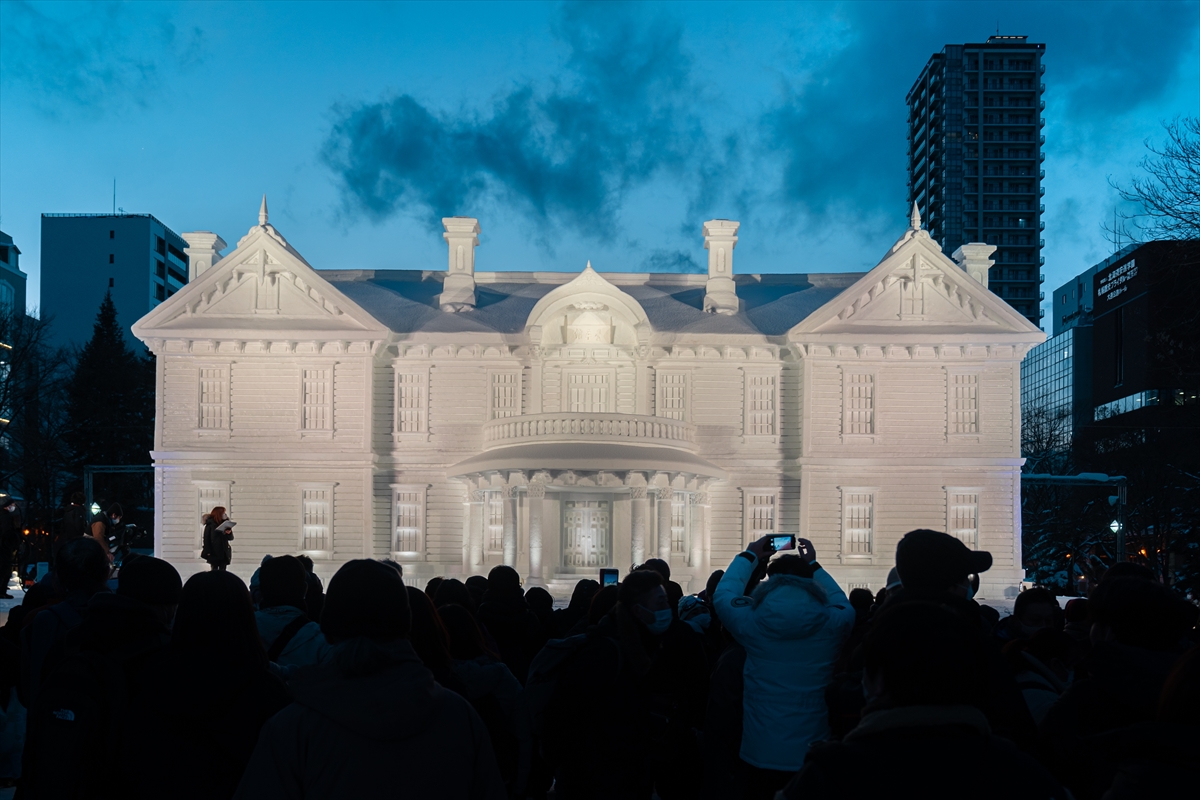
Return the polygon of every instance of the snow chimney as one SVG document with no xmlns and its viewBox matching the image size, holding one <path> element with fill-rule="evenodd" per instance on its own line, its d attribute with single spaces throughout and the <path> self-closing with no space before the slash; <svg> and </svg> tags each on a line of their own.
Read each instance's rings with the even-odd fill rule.
<svg viewBox="0 0 1200 800">
<path fill-rule="evenodd" d="M 448 244 L 448 272 L 439 301 L 441 310 L 451 312 L 463 311 L 475 308 L 475 247 L 479 244 L 478 236 L 480 229 L 477 219 L 466 217 L 449 217 L 442 220 L 445 231 L 443 237 Z"/>
<path fill-rule="evenodd" d="M 995 245 L 980 243 L 969 243 L 961 246 L 953 253 L 952 258 L 965 272 L 980 283 L 984 288 L 988 288 L 988 280 L 989 268 L 995 263 L 990 257 L 997 249 Z"/>
<path fill-rule="evenodd" d="M 733 250 L 738 240 L 737 233 L 740 226 L 740 222 L 725 220 L 711 220 L 703 224 L 704 248 L 709 251 L 708 262 L 708 276 L 703 306 L 704 312 L 731 315 L 737 313 L 739 304 L 733 279 Z"/>
<path fill-rule="evenodd" d="M 220 251 L 227 247 L 226 242 L 218 235 L 209 231 L 197 231 L 180 234 L 188 244 L 184 251 L 188 255 L 189 267 L 188 282 L 193 281 L 222 258 Z"/>
</svg>

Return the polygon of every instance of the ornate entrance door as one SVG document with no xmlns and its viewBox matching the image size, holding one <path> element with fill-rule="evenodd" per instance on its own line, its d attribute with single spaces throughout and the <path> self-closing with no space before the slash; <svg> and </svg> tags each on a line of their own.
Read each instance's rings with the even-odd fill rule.
<svg viewBox="0 0 1200 800">
<path fill-rule="evenodd" d="M 562 502 L 563 514 L 563 566 L 570 568 L 595 568 L 606 567 L 611 564 L 611 541 L 612 517 L 610 500 L 579 500 L 569 499 Z"/>
</svg>

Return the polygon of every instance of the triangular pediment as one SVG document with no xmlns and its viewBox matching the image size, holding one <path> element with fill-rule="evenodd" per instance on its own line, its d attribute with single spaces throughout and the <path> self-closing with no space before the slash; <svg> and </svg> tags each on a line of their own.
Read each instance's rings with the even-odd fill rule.
<svg viewBox="0 0 1200 800">
<path fill-rule="evenodd" d="M 868 336 L 888 335 L 1029 334 L 1032 340 L 1044 336 L 1040 330 L 946 256 L 925 231 L 918 228 L 907 231 L 880 263 L 859 280 L 798 324 L 789 333 L 789 340 L 801 340 L 814 335 L 853 334 Z"/>
<path fill-rule="evenodd" d="M 202 335 L 251 337 L 257 334 L 331 335 L 385 337 L 388 329 L 325 280 L 270 224 L 259 224 L 239 241 L 236 249 L 133 325 L 133 333 L 141 339 Z"/>
</svg>

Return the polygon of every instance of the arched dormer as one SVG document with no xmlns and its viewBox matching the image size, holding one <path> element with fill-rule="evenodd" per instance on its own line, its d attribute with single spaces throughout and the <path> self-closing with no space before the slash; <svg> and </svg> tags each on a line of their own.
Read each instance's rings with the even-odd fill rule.
<svg viewBox="0 0 1200 800">
<path fill-rule="evenodd" d="M 567 344 L 612 345 L 631 348 L 647 343 L 651 328 L 647 315 L 636 299 L 608 281 L 591 267 L 590 261 L 578 277 L 549 293 L 536 304 L 527 319 L 526 330 L 532 342 L 545 347 Z"/>
</svg>

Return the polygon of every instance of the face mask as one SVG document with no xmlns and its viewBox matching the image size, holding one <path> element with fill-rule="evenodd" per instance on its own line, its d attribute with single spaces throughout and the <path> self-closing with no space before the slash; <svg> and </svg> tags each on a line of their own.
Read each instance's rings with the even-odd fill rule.
<svg viewBox="0 0 1200 800">
<path fill-rule="evenodd" d="M 672 618 L 672 614 L 670 608 L 651 612 L 643 606 L 639 606 L 644 612 L 653 614 L 654 618 L 653 622 L 645 625 L 649 632 L 656 635 L 660 635 L 666 632 L 670 625 Z"/>
</svg>

